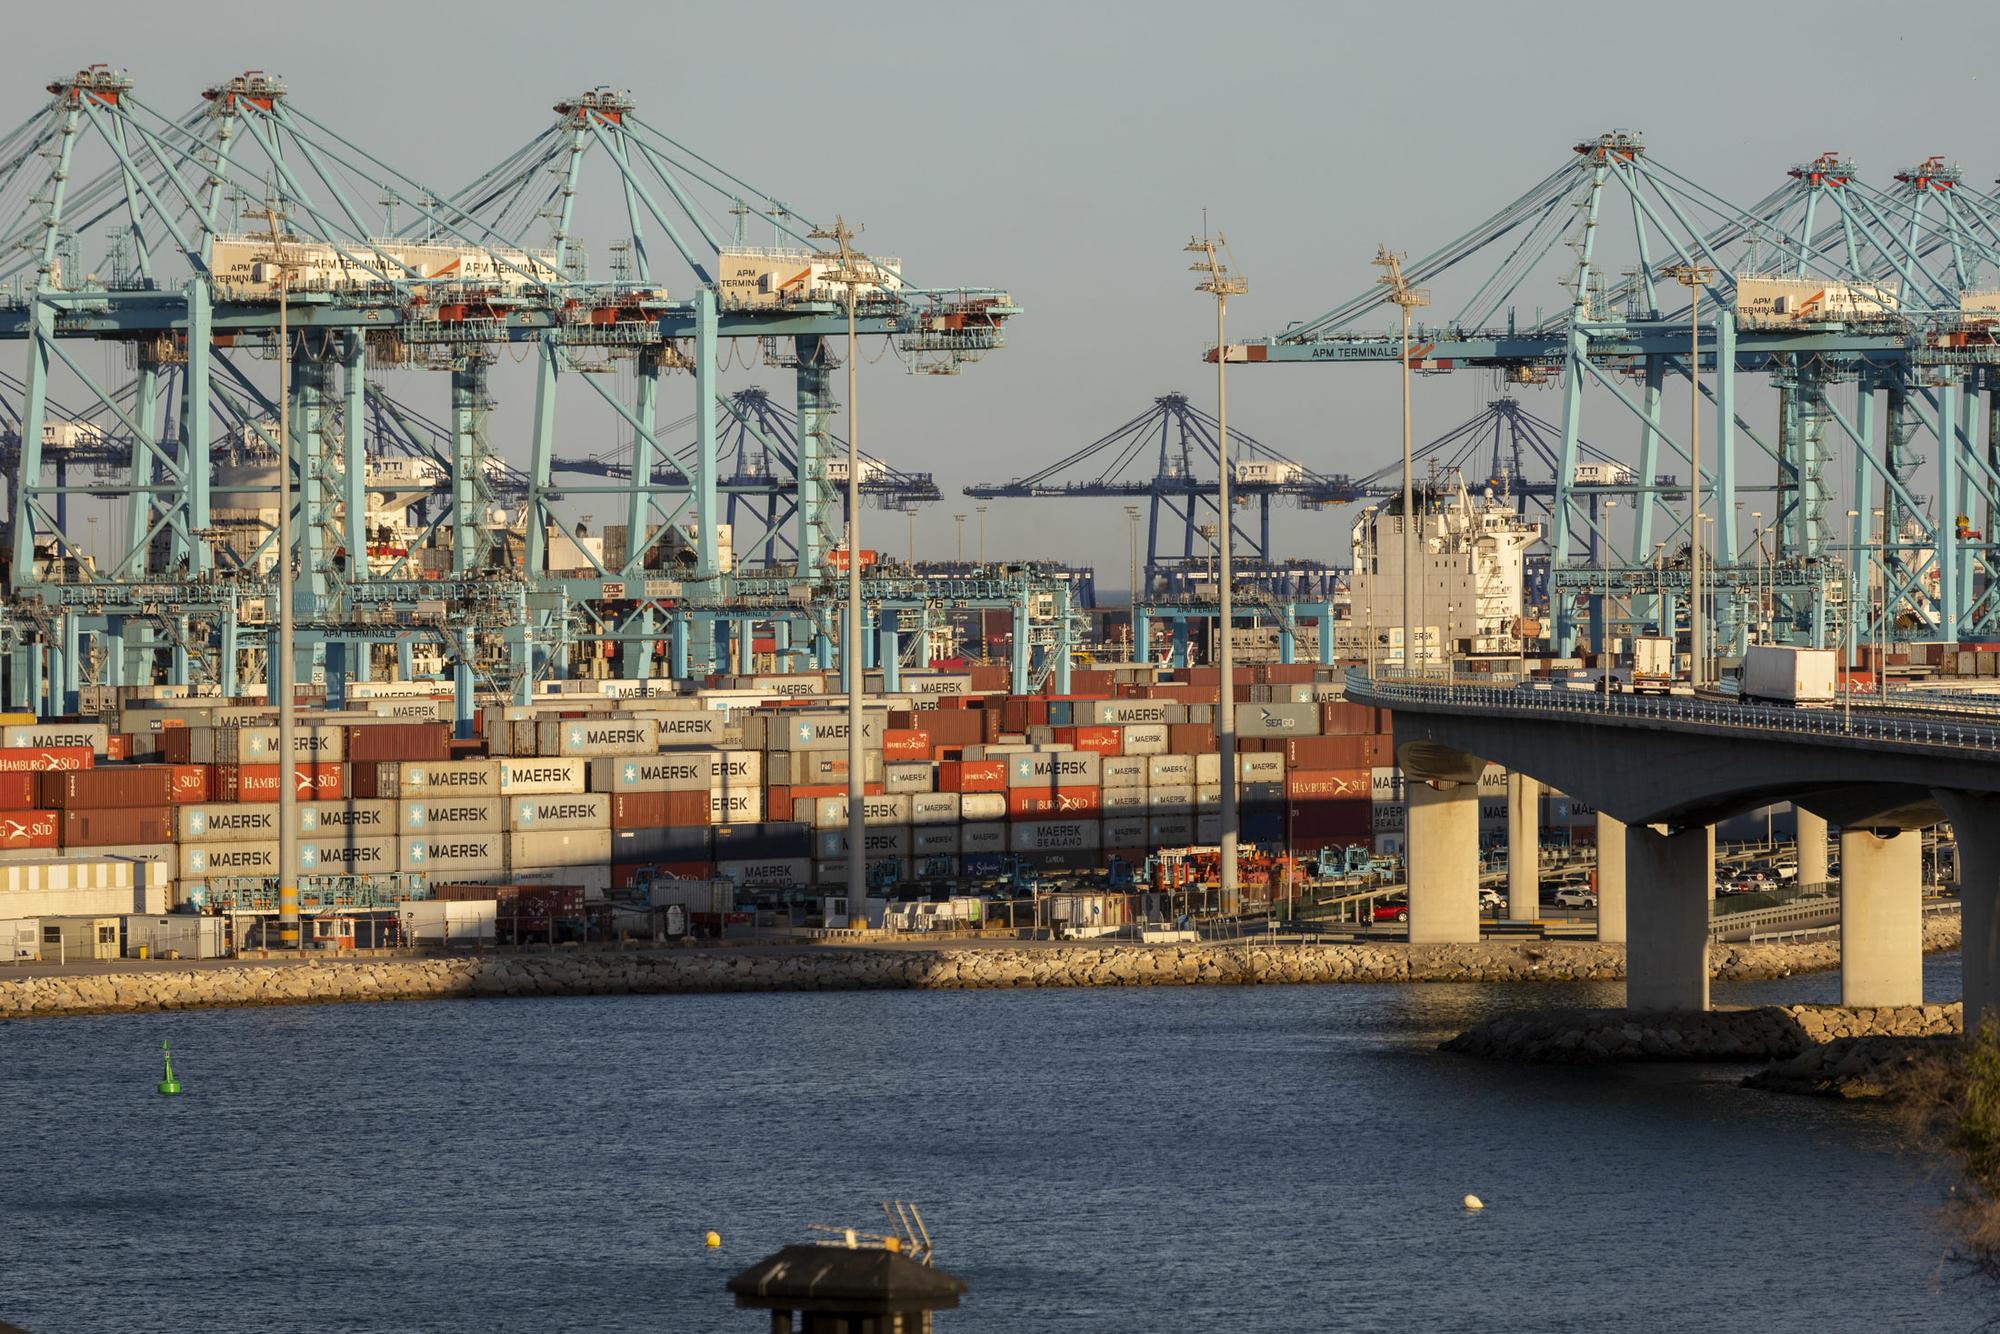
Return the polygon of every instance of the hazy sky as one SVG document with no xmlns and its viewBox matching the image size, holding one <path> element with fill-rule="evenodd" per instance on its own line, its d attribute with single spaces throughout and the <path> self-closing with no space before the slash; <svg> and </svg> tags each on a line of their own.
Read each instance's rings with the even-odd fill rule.
<svg viewBox="0 0 2000 1334">
<path fill-rule="evenodd" d="M 1988 144 L 2000 10 L 1991 5 L 1683 4 L 1666 11 L 1587 4 L 891 4 L 381 4 L 168 4 L 96 0 L 85 7 L 17 6 L 0 64 L 15 91 L 9 125 L 36 111 L 49 76 L 96 60 L 127 66 L 154 107 L 191 106 L 201 86 L 255 66 L 285 77 L 298 104 L 420 179 L 450 190 L 547 126 L 556 98 L 598 84 L 630 89 L 652 123 L 806 212 L 865 222 L 868 247 L 899 255 L 920 282 L 1005 286 L 1025 309 L 1004 348 L 959 377 L 903 376 L 892 357 L 864 370 L 864 443 L 897 465 L 936 472 L 948 498 L 919 518 L 919 550 L 947 556 L 965 482 L 1023 474 L 1098 436 L 1176 387 L 1213 408 L 1213 371 L 1198 361 L 1213 322 L 1180 249 L 1207 216 L 1227 233 L 1251 291 L 1231 305 L 1231 334 L 1271 331 L 1367 288 L 1380 241 L 1421 254 L 1561 165 L 1577 141 L 1614 126 L 1642 130 L 1658 158 L 1734 200 L 1758 199 L 1797 161 L 1838 148 L 1874 180 L 1933 152 L 1962 158 L 1974 180 L 2000 175 L 2000 152 Z M 1395 379 L 1389 370 L 1264 366 L 1231 376 L 1232 421 L 1321 470 L 1369 472 L 1396 452 Z M 1107 586 L 1124 585 L 1124 524 L 1117 502 L 995 502 L 988 518 L 988 550 L 1098 562 Z M 1470 417 L 1494 390 L 1485 375 L 1459 374 L 1420 381 L 1415 418 L 1420 441 Z M 1343 557 L 1345 516 L 1288 514 L 1279 554 Z M 528 401 L 504 386 L 492 436 L 511 458 L 525 455 Z M 864 542 L 903 548 L 904 518 L 869 510 Z M 784 372 L 734 372 L 724 388 L 760 381 L 789 398 Z M 661 419 L 689 410 L 692 380 L 671 381 Z M 1559 416 L 1557 390 L 1529 389 L 1528 407 Z M 444 376 L 408 395 L 441 409 Z M 588 438 L 609 421 L 579 414 L 566 429 Z M 1522 304 L 1565 299 L 1553 280 Z M 588 453 L 611 443 L 605 436 L 565 442 Z M 1627 450 L 1632 433 L 1621 421 L 1608 442 Z"/>
</svg>

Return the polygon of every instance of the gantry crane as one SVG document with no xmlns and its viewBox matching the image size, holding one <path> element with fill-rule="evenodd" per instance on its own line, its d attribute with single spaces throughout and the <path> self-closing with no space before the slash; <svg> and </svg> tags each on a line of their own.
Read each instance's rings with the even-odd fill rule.
<svg viewBox="0 0 2000 1334">
<path fill-rule="evenodd" d="M 622 643 L 631 668 L 646 670 L 664 619 L 677 674 L 721 665 L 717 624 L 748 648 L 752 620 L 799 631 L 802 654 L 831 659 L 828 556 L 838 536 L 820 447 L 830 413 L 831 335 L 845 323 L 817 274 L 811 221 L 644 123 L 629 95 L 599 89 L 559 102 L 550 128 L 456 194 L 430 189 L 302 108 L 282 81 L 257 70 L 211 85 L 187 111 L 157 111 L 123 70 L 97 64 L 50 81 L 44 107 L 0 139 L 0 197 L 20 202 L 0 223 L 0 335 L 24 348 L 8 556 L 9 625 L 38 625 L 33 652 L 17 633 L 8 686 L 12 704 L 74 705 L 87 636 L 111 683 L 151 678 L 160 657 L 169 680 L 207 679 L 234 691 L 239 661 L 264 639 L 242 611 L 289 568 L 305 645 L 336 695 L 386 644 L 406 653 L 413 627 L 448 642 L 465 722 L 476 684 L 524 695 L 578 651 Z M 662 376 L 689 371 L 698 403 L 713 403 L 724 346 L 759 347 L 796 368 L 802 417 L 795 561 L 777 605 L 768 588 L 742 589 L 717 567 L 718 436 L 714 413 L 700 412 L 691 485 L 677 508 L 662 507 L 651 484 Z M 633 430 L 632 463 L 616 497 L 633 535 L 622 567 L 551 573 L 548 535 L 574 531 L 551 475 L 563 383 L 589 384 Z M 998 289 L 921 287 L 883 259 L 858 321 L 917 371 L 954 371 L 1000 345 L 1013 303 Z M 368 453 L 386 417 L 423 436 L 447 487 L 428 522 L 452 541 L 443 578 L 338 559 L 364 547 Z M 62 579 L 79 553 L 61 474 L 50 480 L 42 429 L 53 420 L 102 422 L 101 438 L 130 442 L 123 479 L 94 477 L 89 490 L 126 501 L 130 523 L 94 578 Z M 215 463 L 232 448 L 285 457 L 294 479 L 297 542 L 289 562 L 232 552 L 216 539 L 215 506 L 243 501 L 216 485 Z M 499 466 L 488 438 L 490 364 L 506 349 L 526 351 L 537 365 L 528 466 Z M 577 227 L 591 163 L 605 164 L 623 222 L 608 275 L 593 276 Z M 450 420 L 432 425 L 390 408 L 379 381 L 408 373 L 450 376 Z M 783 242 L 766 248 L 719 235 L 708 218 L 756 211 Z M 289 360 L 291 440 L 275 441 L 270 378 L 257 361 Z M 978 605 L 1018 609 L 1046 592 L 1030 571 L 1019 587 L 956 590 Z M 671 536 L 696 554 L 676 579 L 648 578 L 647 554 Z M 123 346 L 132 380 L 120 386 L 77 354 L 84 344 Z M 635 401 L 619 402 L 589 370 L 630 362 L 637 369 Z M 493 529 L 524 511 L 524 561 L 505 561 Z M 290 344 L 276 345 L 279 261 L 289 276 Z M 880 599 L 888 611 L 915 594 L 898 586 Z M 685 267 L 663 263 L 662 236 Z"/>
</svg>

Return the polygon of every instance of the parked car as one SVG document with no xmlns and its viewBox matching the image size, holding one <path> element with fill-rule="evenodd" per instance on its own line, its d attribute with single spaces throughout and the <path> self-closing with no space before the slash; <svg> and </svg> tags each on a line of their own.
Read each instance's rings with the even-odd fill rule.
<svg viewBox="0 0 2000 1334">
<path fill-rule="evenodd" d="M 1406 924 L 1409 920 L 1409 905 L 1406 899 L 1395 899 L 1376 903 L 1372 911 L 1373 920 L 1377 922 L 1392 921 Z"/>
<path fill-rule="evenodd" d="M 1498 912 L 1503 909 L 1505 901 L 1502 895 L 1497 891 L 1488 887 L 1482 887 L 1479 892 L 1479 905 L 1482 912 Z"/>
<path fill-rule="evenodd" d="M 1569 909 L 1595 908 L 1598 904 L 1598 897 L 1596 893 L 1586 888 L 1572 887 L 1558 890 L 1552 898 L 1556 906 Z"/>
</svg>

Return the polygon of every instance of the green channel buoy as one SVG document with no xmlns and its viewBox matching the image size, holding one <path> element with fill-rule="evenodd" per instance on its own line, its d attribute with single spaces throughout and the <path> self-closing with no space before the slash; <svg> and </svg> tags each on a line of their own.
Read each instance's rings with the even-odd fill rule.
<svg viewBox="0 0 2000 1334">
<path fill-rule="evenodd" d="M 176 1079 L 172 1068 L 169 1042 L 163 1039 L 164 1077 L 158 1087 L 158 1092 L 162 1095 L 170 1096 L 179 1095 L 182 1091 L 180 1082 Z"/>
</svg>

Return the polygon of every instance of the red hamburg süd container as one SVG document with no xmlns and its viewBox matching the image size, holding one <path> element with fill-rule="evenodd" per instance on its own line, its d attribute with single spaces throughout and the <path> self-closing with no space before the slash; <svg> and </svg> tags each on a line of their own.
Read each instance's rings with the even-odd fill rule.
<svg viewBox="0 0 2000 1334">
<path fill-rule="evenodd" d="M 220 763 L 213 767 L 213 800 L 224 803 L 255 803 L 276 802 L 279 798 L 280 765 Z M 329 764 L 301 764 L 294 766 L 295 791 L 298 800 L 343 800 L 345 795 L 345 765 Z"/>
<path fill-rule="evenodd" d="M 886 762 L 918 761 L 930 758 L 930 740 L 927 732 L 911 728 L 901 729 L 885 729 L 883 736 L 883 755 Z"/>
<path fill-rule="evenodd" d="M 1007 765 L 1003 760 L 988 760 L 968 761 L 945 761 L 938 765 L 937 788 L 939 792 L 999 792 L 1007 790 Z"/>
<path fill-rule="evenodd" d="M 708 826 L 711 806 L 710 793 L 706 791 L 682 792 L 648 792 L 613 794 L 611 804 L 611 826 L 615 829 Z"/>
<path fill-rule="evenodd" d="M 144 766 L 148 768 L 162 768 L 168 771 L 172 785 L 172 801 L 176 804 L 200 804 L 212 801 L 212 766 L 204 764 L 175 764 L 167 765 Z"/>
<path fill-rule="evenodd" d="M 0 773 L 0 811 L 27 811 L 35 808 L 37 800 L 37 776 L 30 772 Z"/>
<path fill-rule="evenodd" d="M 453 724 L 445 722 L 404 722 L 348 726 L 345 730 L 345 759 L 351 763 L 400 761 L 438 762 L 448 759 Z"/>
<path fill-rule="evenodd" d="M 1371 799 L 1371 774 L 1367 768 L 1346 770 L 1288 770 L 1286 777 L 1286 794 L 1294 803 L 1325 802 L 1352 799 Z"/>
<path fill-rule="evenodd" d="M 1072 787 L 1068 788 L 1008 788 L 1008 814 L 1010 819 L 1036 819 L 1048 816 L 1083 816 L 1095 814 L 1102 809 L 1101 789 L 1093 787 Z"/>
<path fill-rule="evenodd" d="M 672 878 L 704 880 L 713 878 L 715 869 L 713 862 L 660 862 L 654 863 L 615 864 L 610 869 L 610 887 L 616 891 L 628 891 L 640 880 L 646 878 Z"/>
<path fill-rule="evenodd" d="M 0 848 L 13 849 L 54 849 L 58 847 L 58 820 L 56 812 L 46 811 L 21 810 L 0 813 Z"/>
<path fill-rule="evenodd" d="M 64 848 L 166 843 L 173 841 L 175 834 L 175 817 L 171 805 L 66 809 L 59 813 L 59 845 Z"/>
<path fill-rule="evenodd" d="M 94 768 L 95 755 L 90 747 L 54 747 L 50 748 L 0 748 L 0 774 L 55 772 Z"/>
<path fill-rule="evenodd" d="M 106 759 L 120 761 L 131 759 L 133 752 L 133 740 L 128 734 L 113 732 L 108 735 L 106 743 Z"/>
<path fill-rule="evenodd" d="M 1117 757 L 1123 753 L 1123 728 L 1115 725 L 1084 725 L 1054 728 L 1054 740 L 1059 744 L 1066 744 L 1077 750 Z"/>
<path fill-rule="evenodd" d="M 163 806 L 173 801 L 171 772 L 167 766 L 136 766 L 38 774 L 36 806 L 63 810 Z M 136 842 L 148 840 L 113 840 L 113 842 Z"/>
</svg>

